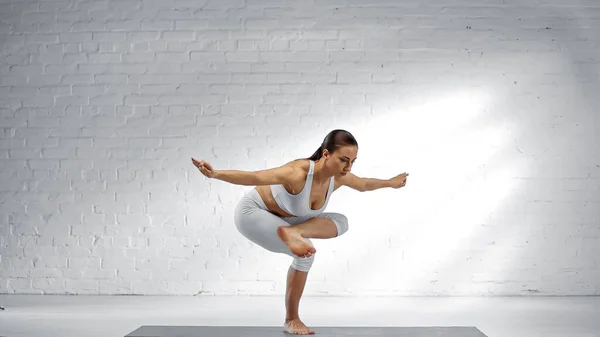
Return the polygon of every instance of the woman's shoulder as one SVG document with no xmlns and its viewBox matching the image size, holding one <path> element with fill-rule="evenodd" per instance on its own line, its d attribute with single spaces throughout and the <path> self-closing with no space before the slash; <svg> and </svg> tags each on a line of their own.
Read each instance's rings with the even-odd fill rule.
<svg viewBox="0 0 600 337">
<path fill-rule="evenodd" d="M 288 165 L 297 169 L 301 171 L 305 174 L 309 174 L 308 173 L 310 169 L 310 159 L 301 158 L 300 159 L 296 159 L 287 163 L 286 165 Z"/>
</svg>

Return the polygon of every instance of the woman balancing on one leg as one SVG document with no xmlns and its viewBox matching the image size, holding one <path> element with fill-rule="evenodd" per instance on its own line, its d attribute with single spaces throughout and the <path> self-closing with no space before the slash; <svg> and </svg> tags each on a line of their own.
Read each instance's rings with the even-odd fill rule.
<svg viewBox="0 0 600 337">
<path fill-rule="evenodd" d="M 235 211 L 234 220 L 237 228 L 241 234 L 256 244 L 270 251 L 289 255 L 294 258 L 287 274 L 287 285 L 285 298 L 286 316 L 284 327 L 285 332 L 296 334 L 315 334 L 300 320 L 298 311 L 300 299 L 304 289 L 308 272 L 313 263 L 316 250 L 309 238 L 324 239 L 340 236 L 348 230 L 348 220 L 343 214 L 324 212 L 332 192 L 342 186 L 347 186 L 359 191 L 369 191 L 385 187 L 400 188 L 405 186 L 408 174 L 404 173 L 388 180 L 360 178 L 349 172 L 357 156 L 358 144 L 354 137 L 346 130 L 333 130 L 325 138 L 321 146 L 310 158 L 294 160 L 280 167 L 252 172 L 232 170 L 214 170 L 208 162 L 192 159 L 193 164 L 208 178 L 214 178 L 238 185 L 257 186 L 244 195 Z"/>
</svg>

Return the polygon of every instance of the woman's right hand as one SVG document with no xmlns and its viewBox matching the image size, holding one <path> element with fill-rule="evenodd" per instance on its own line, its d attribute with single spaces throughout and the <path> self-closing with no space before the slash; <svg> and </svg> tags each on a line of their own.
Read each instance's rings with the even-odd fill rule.
<svg viewBox="0 0 600 337">
<path fill-rule="evenodd" d="M 193 158 L 191 158 L 193 163 L 195 167 L 196 166 L 203 175 L 209 178 L 214 178 L 216 173 L 215 172 L 211 165 L 206 161 L 202 160 L 203 161 L 199 161 Z"/>
</svg>

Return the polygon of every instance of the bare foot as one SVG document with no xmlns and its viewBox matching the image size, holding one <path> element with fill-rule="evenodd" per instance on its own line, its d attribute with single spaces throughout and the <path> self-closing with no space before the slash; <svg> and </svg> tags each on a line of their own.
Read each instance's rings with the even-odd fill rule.
<svg viewBox="0 0 600 337">
<path fill-rule="evenodd" d="M 292 253 L 300 257 L 309 257 L 316 253 L 316 249 L 305 240 L 297 230 L 291 227 L 287 226 L 281 226 L 277 228 L 277 233 L 281 240 L 288 246 Z"/>
<path fill-rule="evenodd" d="M 297 319 L 287 320 L 286 321 L 284 327 L 284 332 L 292 334 L 301 334 L 299 335 L 315 334 L 315 331 L 310 329 L 298 318 Z"/>
</svg>

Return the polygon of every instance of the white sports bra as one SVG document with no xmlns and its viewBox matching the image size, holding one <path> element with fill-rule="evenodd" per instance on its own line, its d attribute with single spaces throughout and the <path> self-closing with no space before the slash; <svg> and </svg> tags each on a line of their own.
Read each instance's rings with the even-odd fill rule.
<svg viewBox="0 0 600 337">
<path fill-rule="evenodd" d="M 322 213 L 325 209 L 328 203 L 331 194 L 334 188 L 334 177 L 331 177 L 325 201 L 322 207 L 316 210 L 311 209 L 310 204 L 310 195 L 312 186 L 314 170 L 314 161 L 309 160 L 310 164 L 309 172 L 308 172 L 305 184 L 301 192 L 295 195 L 289 193 L 282 184 L 270 185 L 273 197 L 278 205 L 289 214 L 299 217 L 302 216 L 315 216 Z"/>
</svg>

